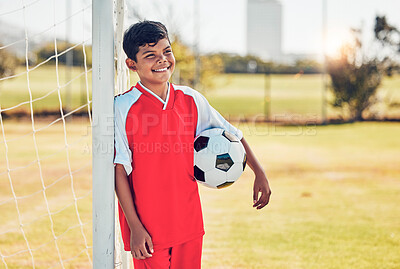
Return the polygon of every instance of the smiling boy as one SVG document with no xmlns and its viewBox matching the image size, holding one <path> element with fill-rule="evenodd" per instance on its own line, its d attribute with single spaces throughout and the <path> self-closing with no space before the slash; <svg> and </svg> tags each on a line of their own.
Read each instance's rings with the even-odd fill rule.
<svg viewBox="0 0 400 269">
<path fill-rule="evenodd" d="M 204 233 L 202 213 L 197 183 L 193 178 L 193 143 L 195 136 L 204 130 L 215 127 L 223 128 L 236 135 L 243 142 L 248 158 L 248 164 L 255 174 L 253 193 L 253 207 L 260 209 L 267 205 L 271 193 L 265 173 L 240 131 L 229 123 L 214 109 L 200 93 L 188 87 L 175 85 L 168 82 L 175 67 L 175 61 L 166 27 L 159 22 L 143 21 L 133 25 L 125 32 L 123 46 L 128 58 L 126 62 L 128 68 L 137 73 L 141 80 L 128 91 L 115 98 L 115 179 L 116 193 L 119 200 L 119 212 L 122 235 L 125 249 L 133 254 L 135 268 L 188 268 L 195 269 L 201 267 L 202 242 Z"/>
</svg>

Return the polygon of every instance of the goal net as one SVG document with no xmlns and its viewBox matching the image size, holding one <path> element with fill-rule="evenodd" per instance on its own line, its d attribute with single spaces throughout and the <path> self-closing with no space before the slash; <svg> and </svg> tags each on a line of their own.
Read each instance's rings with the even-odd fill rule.
<svg viewBox="0 0 400 269">
<path fill-rule="evenodd" d="M 97 123 L 92 112 L 92 81 L 92 34 L 92 1 L 26 0 L 17 1 L 5 0 L 0 2 L 0 90 L 0 268 L 91 268 L 95 262 L 92 229 L 94 225 L 92 214 L 92 127 Z M 114 0 L 115 68 L 116 81 L 114 94 L 126 89 L 128 75 L 123 64 L 124 58 L 121 48 L 124 4 L 123 0 Z M 129 268 L 128 257 L 121 249 L 119 229 L 115 229 L 116 250 L 114 267 Z M 113 182 L 112 176 L 108 179 Z"/>
</svg>

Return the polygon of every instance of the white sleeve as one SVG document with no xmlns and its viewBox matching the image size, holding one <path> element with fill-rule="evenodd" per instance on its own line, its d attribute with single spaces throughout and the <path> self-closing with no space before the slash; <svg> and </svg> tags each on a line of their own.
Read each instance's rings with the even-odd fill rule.
<svg viewBox="0 0 400 269">
<path fill-rule="evenodd" d="M 200 134 L 204 130 L 212 128 L 221 128 L 237 136 L 241 141 L 243 134 L 239 129 L 235 127 L 231 124 L 216 110 L 212 107 L 204 96 L 196 91 L 195 99 L 198 110 L 198 119 L 196 131 L 196 136 Z"/>
<path fill-rule="evenodd" d="M 121 111 L 120 107 L 118 105 L 117 97 L 114 101 L 114 145 L 115 149 L 114 164 L 122 164 L 128 176 L 132 171 L 132 153 L 129 147 L 128 141 L 125 129 L 126 117 Z"/>
</svg>

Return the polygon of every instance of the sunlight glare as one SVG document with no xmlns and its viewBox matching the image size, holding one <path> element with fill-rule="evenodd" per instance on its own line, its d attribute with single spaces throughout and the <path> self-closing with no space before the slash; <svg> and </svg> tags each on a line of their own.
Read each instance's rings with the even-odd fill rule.
<svg viewBox="0 0 400 269">
<path fill-rule="evenodd" d="M 326 45 L 326 52 L 327 56 L 332 57 L 338 56 L 340 52 L 341 47 L 346 44 L 350 42 L 352 40 L 351 37 L 350 31 L 341 29 L 328 29 Z"/>
</svg>

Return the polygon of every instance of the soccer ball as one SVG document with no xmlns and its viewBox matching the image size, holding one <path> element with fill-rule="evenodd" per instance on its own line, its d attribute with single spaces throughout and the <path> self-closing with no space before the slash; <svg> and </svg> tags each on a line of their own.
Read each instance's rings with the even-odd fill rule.
<svg viewBox="0 0 400 269">
<path fill-rule="evenodd" d="M 222 188 L 232 185 L 240 176 L 245 168 L 247 159 L 245 150 L 242 144 L 236 136 L 221 128 L 214 128 L 203 131 L 195 138 L 194 145 L 194 176 L 197 181 L 211 188 Z"/>
</svg>

